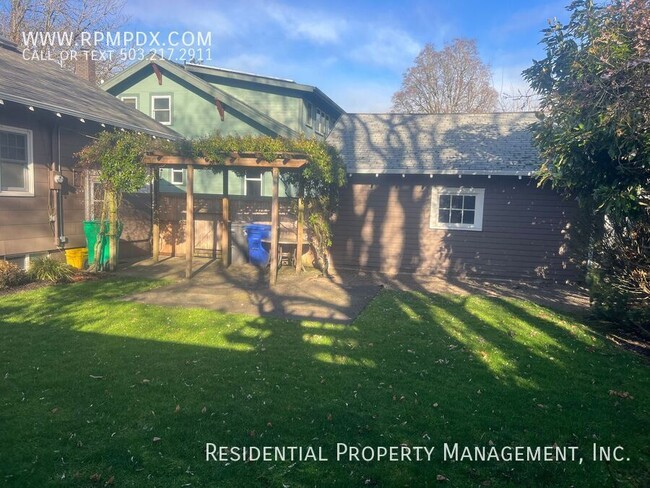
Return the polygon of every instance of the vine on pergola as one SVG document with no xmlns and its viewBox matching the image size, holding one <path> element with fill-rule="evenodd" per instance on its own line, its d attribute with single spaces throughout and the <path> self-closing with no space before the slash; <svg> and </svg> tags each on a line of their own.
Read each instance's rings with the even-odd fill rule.
<svg viewBox="0 0 650 488">
<path fill-rule="evenodd" d="M 223 166 L 226 160 L 236 154 L 253 154 L 260 160 L 271 161 L 293 157 L 304 157 L 309 163 L 300 171 L 285 172 L 285 181 L 302 188 L 310 231 L 309 236 L 322 270 L 327 271 L 327 250 L 332 244 L 331 219 L 338 206 L 339 189 L 345 184 L 345 168 L 341 157 L 333 147 L 322 141 L 302 137 L 297 139 L 274 138 L 266 136 L 226 136 L 214 135 L 199 140 L 171 142 L 135 133 L 114 131 L 100 133 L 95 140 L 78 154 L 81 166 L 97 169 L 106 194 L 102 215 L 102 222 L 108 215 L 110 223 L 109 229 L 117 229 L 117 212 L 123 193 L 134 192 L 146 183 L 148 177 L 146 168 L 142 161 L 147 154 L 158 153 L 204 159 L 216 168 Z M 117 241 L 114 231 L 109 231 L 110 242 Z"/>
</svg>

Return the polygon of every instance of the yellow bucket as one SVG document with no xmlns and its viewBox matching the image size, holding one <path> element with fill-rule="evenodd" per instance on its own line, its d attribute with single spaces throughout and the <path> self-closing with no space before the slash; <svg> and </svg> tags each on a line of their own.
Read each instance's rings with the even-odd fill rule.
<svg viewBox="0 0 650 488">
<path fill-rule="evenodd" d="M 67 264 L 75 268 L 79 269 L 83 269 L 88 256 L 88 252 L 86 248 L 73 248 L 71 249 L 66 249 L 65 252 L 66 260 Z"/>
</svg>

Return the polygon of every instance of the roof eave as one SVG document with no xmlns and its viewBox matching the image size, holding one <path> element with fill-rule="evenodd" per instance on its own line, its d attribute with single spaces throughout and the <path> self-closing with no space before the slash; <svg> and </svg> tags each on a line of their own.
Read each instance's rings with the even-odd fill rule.
<svg viewBox="0 0 650 488">
<path fill-rule="evenodd" d="M 11 95 L 0 93 L 0 99 L 20 104 L 29 107 L 37 108 L 51 112 L 69 116 L 115 127 L 137 132 L 143 132 L 153 136 L 169 139 L 178 140 L 184 138 L 170 128 L 168 132 L 159 131 L 136 125 L 130 124 L 126 124 L 112 120 L 101 118 L 90 114 L 36 101 L 25 99 Z"/>
<path fill-rule="evenodd" d="M 529 170 L 479 170 L 465 169 L 461 170 L 447 169 L 429 169 L 419 168 L 397 169 L 393 168 L 389 169 L 379 169 L 365 168 L 363 169 L 347 169 L 347 174 L 403 175 L 440 175 L 495 176 L 527 176 L 532 177 L 536 176 L 537 172 Z"/>
</svg>

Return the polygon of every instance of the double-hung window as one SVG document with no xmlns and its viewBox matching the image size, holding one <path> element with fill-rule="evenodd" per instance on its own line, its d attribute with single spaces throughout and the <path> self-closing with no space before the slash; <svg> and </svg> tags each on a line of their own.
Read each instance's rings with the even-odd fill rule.
<svg viewBox="0 0 650 488">
<path fill-rule="evenodd" d="M 121 101 L 127 105 L 135 109 L 138 109 L 138 98 L 135 96 L 121 96 Z"/>
<path fill-rule="evenodd" d="M 482 231 L 484 197 L 485 189 L 479 188 L 463 188 L 435 187 L 432 189 L 430 223 L 430 228 L 437 229 L 452 229 Z"/>
<path fill-rule="evenodd" d="M 184 169 L 182 168 L 172 168 L 171 171 L 171 183 L 175 185 L 183 185 L 184 183 Z"/>
<path fill-rule="evenodd" d="M 170 95 L 160 96 L 162 95 L 153 95 L 152 98 L 151 109 L 152 107 L 152 116 L 155 120 L 164 125 L 172 125 L 172 99 Z"/>
<path fill-rule="evenodd" d="M 33 194 L 33 173 L 32 150 L 32 133 L 28 130 L 3 126 L 0 126 L 0 196 L 27 196 Z"/>
<path fill-rule="evenodd" d="M 252 169 L 247 169 L 245 175 L 245 195 L 253 197 L 258 197 L 262 196 L 262 178 L 263 174 L 262 170 Z"/>
</svg>

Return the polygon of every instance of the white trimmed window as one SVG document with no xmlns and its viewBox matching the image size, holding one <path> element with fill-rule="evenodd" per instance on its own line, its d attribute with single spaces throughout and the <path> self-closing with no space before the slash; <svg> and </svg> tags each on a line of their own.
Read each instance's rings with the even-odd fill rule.
<svg viewBox="0 0 650 488">
<path fill-rule="evenodd" d="M 171 183 L 175 185 L 183 185 L 184 183 L 184 169 L 180 168 L 172 168 L 171 171 Z"/>
<path fill-rule="evenodd" d="M 34 174 L 32 155 L 32 132 L 29 130 L 4 126 L 0 126 L 0 196 L 33 196 L 33 186 Z"/>
<path fill-rule="evenodd" d="M 306 119 L 305 123 L 307 127 L 312 127 L 313 123 L 313 106 L 310 102 L 306 102 Z"/>
<path fill-rule="evenodd" d="M 452 229 L 478 231 L 482 231 L 484 197 L 485 189 L 481 188 L 465 188 L 433 187 L 431 199 L 430 229 Z"/>
<path fill-rule="evenodd" d="M 127 105 L 135 109 L 138 109 L 138 98 L 135 96 L 121 96 L 121 101 Z"/>
<path fill-rule="evenodd" d="M 246 171 L 244 179 L 245 183 L 245 195 L 247 196 L 258 197 L 262 196 L 262 177 L 263 173 L 262 170 L 250 169 Z"/>
<path fill-rule="evenodd" d="M 164 125 L 172 125 L 172 101 L 170 95 L 160 96 L 155 94 L 152 98 L 152 116 L 155 120 Z"/>
</svg>

